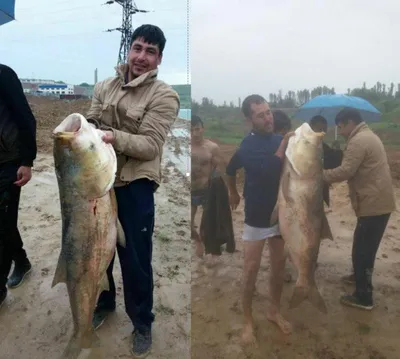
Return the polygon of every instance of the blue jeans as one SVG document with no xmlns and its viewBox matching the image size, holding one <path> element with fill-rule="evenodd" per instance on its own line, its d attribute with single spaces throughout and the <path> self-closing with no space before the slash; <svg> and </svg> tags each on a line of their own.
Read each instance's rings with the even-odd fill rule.
<svg viewBox="0 0 400 359">
<path fill-rule="evenodd" d="M 126 248 L 116 245 L 120 262 L 123 282 L 125 305 L 126 311 L 136 329 L 150 330 L 155 317 L 152 312 L 153 306 L 153 291 L 154 287 L 152 265 L 152 239 L 154 228 L 154 216 L 155 212 L 154 195 L 154 183 L 146 179 L 139 179 L 126 186 L 114 188 L 117 197 L 119 219 L 124 230 L 126 239 Z M 115 255 L 107 271 L 110 287 L 110 291 L 103 291 L 99 297 L 98 308 L 111 309 L 115 308 L 115 301 L 116 295 L 115 284 L 112 273 Z"/>
</svg>

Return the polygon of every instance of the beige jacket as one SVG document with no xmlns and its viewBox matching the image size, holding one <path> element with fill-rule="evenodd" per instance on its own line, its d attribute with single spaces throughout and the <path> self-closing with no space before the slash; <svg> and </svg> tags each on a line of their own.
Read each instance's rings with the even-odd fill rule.
<svg viewBox="0 0 400 359">
<path fill-rule="evenodd" d="M 324 170 L 324 180 L 329 183 L 348 181 L 350 197 L 352 205 L 357 217 L 369 216 L 373 216 L 390 213 L 396 210 L 394 191 L 391 174 L 384 146 L 378 136 L 363 122 L 354 129 L 354 131 L 350 134 L 344 154 L 341 166 L 328 170 Z"/>
<path fill-rule="evenodd" d="M 125 75 L 127 71 L 127 65 L 122 65 L 116 68 L 118 75 L 104 80 L 95 85 L 93 97 L 91 106 L 87 114 L 87 118 L 98 122 L 100 128 L 106 130 L 112 130 L 115 136 L 114 148 L 117 154 L 118 166 L 115 186 L 121 186 L 138 179 L 145 178 L 155 181 L 157 189 L 161 181 L 161 161 L 164 144 L 169 131 L 177 117 L 180 106 L 180 100 L 178 94 L 168 85 L 162 81 L 157 79 L 158 70 L 146 73 L 128 83 L 125 83 Z"/>
</svg>

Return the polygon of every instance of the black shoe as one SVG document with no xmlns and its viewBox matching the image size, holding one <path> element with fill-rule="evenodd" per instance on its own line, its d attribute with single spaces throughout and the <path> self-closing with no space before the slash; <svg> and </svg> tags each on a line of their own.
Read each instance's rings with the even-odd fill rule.
<svg viewBox="0 0 400 359">
<path fill-rule="evenodd" d="M 141 358 L 145 358 L 150 352 L 152 343 L 152 339 L 151 330 L 147 329 L 148 330 L 137 330 L 135 329 L 133 333 L 133 338 L 132 353 L 134 357 L 139 359 Z"/>
<path fill-rule="evenodd" d="M 7 296 L 7 290 L 5 287 L 5 289 L 0 291 L 0 309 L 5 302 L 5 300 Z"/>
<path fill-rule="evenodd" d="M 20 286 L 22 284 L 24 279 L 27 274 L 31 272 L 32 267 L 31 264 L 27 258 L 23 263 L 20 263 L 14 262 L 15 264 L 14 269 L 12 274 L 9 278 L 7 284 L 8 288 L 16 288 Z"/>
<path fill-rule="evenodd" d="M 351 295 L 344 295 L 340 298 L 340 302 L 344 305 L 348 306 L 365 310 L 372 310 L 374 306 L 372 300 L 361 299 L 355 294 Z"/>
<path fill-rule="evenodd" d="M 92 324 L 94 328 L 94 330 L 96 330 L 102 325 L 109 314 L 115 311 L 115 306 L 111 308 L 102 308 L 100 307 L 96 308 L 93 317 Z"/>
</svg>

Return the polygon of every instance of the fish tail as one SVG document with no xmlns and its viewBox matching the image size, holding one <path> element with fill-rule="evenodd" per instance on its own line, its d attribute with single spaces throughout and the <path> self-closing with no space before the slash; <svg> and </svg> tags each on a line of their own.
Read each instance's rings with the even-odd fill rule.
<svg viewBox="0 0 400 359">
<path fill-rule="evenodd" d="M 290 302 L 290 308 L 295 308 L 299 306 L 303 301 L 307 299 L 320 311 L 325 314 L 327 313 L 327 308 L 325 302 L 320 293 L 315 283 L 313 285 L 305 287 L 296 285 L 292 296 Z"/>
<path fill-rule="evenodd" d="M 62 355 L 59 359 L 77 359 L 83 349 L 95 348 L 100 347 L 100 340 L 93 328 L 87 334 L 80 338 L 76 335 L 73 336 L 68 343 Z"/>
</svg>

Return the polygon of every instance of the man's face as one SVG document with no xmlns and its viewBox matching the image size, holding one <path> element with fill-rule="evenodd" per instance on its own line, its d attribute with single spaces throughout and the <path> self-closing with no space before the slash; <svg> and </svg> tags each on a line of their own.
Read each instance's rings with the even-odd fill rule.
<svg viewBox="0 0 400 359">
<path fill-rule="evenodd" d="M 345 124 L 341 122 L 339 122 L 337 126 L 338 128 L 338 134 L 342 136 L 347 139 L 356 126 L 353 121 L 349 120 L 347 124 Z"/>
<path fill-rule="evenodd" d="M 204 129 L 202 125 L 201 124 L 197 124 L 197 125 L 191 127 L 191 138 L 196 142 L 201 141 L 203 138 Z"/>
<path fill-rule="evenodd" d="M 326 124 L 321 122 L 316 122 L 318 123 L 313 124 L 312 129 L 314 132 L 322 132 L 326 133 L 327 131 L 327 126 Z"/>
<path fill-rule="evenodd" d="M 137 38 L 132 44 L 129 54 L 128 59 L 129 69 L 133 74 L 135 78 L 145 73 L 156 69 L 161 64 L 162 56 L 160 53 L 158 45 L 155 45 L 144 42 L 144 38 Z"/>
<path fill-rule="evenodd" d="M 273 115 L 268 104 L 266 103 L 257 104 L 253 103 L 250 107 L 251 113 L 250 121 L 254 130 L 265 133 L 272 133 L 274 128 L 273 123 Z"/>
</svg>

